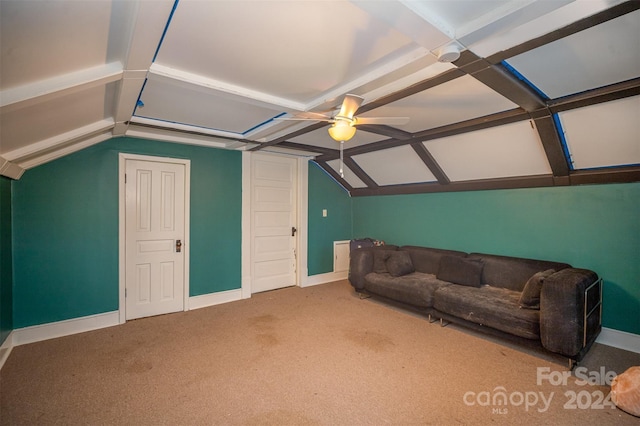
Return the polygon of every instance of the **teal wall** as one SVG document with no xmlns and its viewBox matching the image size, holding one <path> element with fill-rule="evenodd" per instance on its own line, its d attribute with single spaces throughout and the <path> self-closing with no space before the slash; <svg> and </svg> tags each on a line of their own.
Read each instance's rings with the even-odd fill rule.
<svg viewBox="0 0 640 426">
<path fill-rule="evenodd" d="M 190 292 L 192 296 L 237 288 L 241 287 L 241 191 L 242 169 L 240 152 L 129 138 L 116 138 L 27 171 L 20 180 L 13 182 L 13 254 L 14 258 L 13 327 L 17 328 L 117 310 L 118 304 L 118 154 L 122 152 L 191 159 L 190 274 Z"/>
<path fill-rule="evenodd" d="M 308 276 L 333 272 L 333 241 L 348 240 L 352 238 L 352 214 L 351 199 L 346 191 L 340 186 L 322 169 L 313 162 L 309 162 L 308 191 Z M 327 217 L 322 216 L 323 209 L 327 209 Z"/>
<path fill-rule="evenodd" d="M 13 328 L 12 291 L 13 284 L 12 261 L 12 235 L 11 204 L 11 180 L 3 176 L 0 176 L 0 344 L 2 344 Z"/>
<path fill-rule="evenodd" d="M 603 326 L 640 335 L 640 217 L 640 183 L 449 193 L 353 198 L 354 235 L 366 235 L 400 245 L 415 245 L 562 261 L 577 267 L 595 270 L 604 279 L 604 293 Z"/>
</svg>

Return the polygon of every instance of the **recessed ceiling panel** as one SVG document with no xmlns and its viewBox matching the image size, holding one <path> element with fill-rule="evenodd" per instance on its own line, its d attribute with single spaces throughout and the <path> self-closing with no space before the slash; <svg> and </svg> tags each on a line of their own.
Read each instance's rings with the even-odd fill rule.
<svg viewBox="0 0 640 426">
<path fill-rule="evenodd" d="M 352 157 L 356 162 L 378 185 L 389 185 L 411 183 L 432 182 L 437 180 L 413 149 L 407 145 L 363 154 Z"/>
<path fill-rule="evenodd" d="M 344 177 L 345 181 L 353 188 L 365 188 L 367 185 L 345 165 L 343 165 L 343 169 Z M 333 160 L 326 163 L 337 173 L 340 174 L 340 160 Z"/>
<path fill-rule="evenodd" d="M 640 96 L 627 98 L 563 112 L 559 114 L 564 131 L 566 140 L 575 169 L 582 169 L 635 164 L 640 164 Z"/>
<path fill-rule="evenodd" d="M 0 115 L 0 128 L 1 152 L 5 153 L 88 125 L 111 117 L 113 111 L 106 109 L 105 105 L 113 105 L 116 82 L 108 85 L 97 87 L 26 107 L 5 112 Z"/>
<path fill-rule="evenodd" d="M 110 19 L 112 4 L 107 1 L 78 1 L 72 2 L 46 1 L 2 0 L 0 4 L 0 43 L 1 58 L 0 63 L 0 89 L 5 89 L 31 83 L 35 81 L 105 64 L 107 59 L 106 54 L 108 48 Z"/>
<path fill-rule="evenodd" d="M 425 146 L 433 156 L 451 181 L 459 181 L 550 174 L 551 170 L 536 130 L 532 128 L 529 121 L 524 121 L 425 142 Z"/>
<path fill-rule="evenodd" d="M 552 99 L 627 80 L 640 76 L 640 14 L 639 10 L 604 23 L 508 59 L 507 62 L 545 94 Z"/>
<path fill-rule="evenodd" d="M 467 75 L 424 91 L 368 112 L 361 115 L 365 117 L 370 116 L 410 117 L 409 124 L 397 127 L 405 131 L 414 132 L 430 129 L 495 113 L 516 108 L 516 104 L 505 98 L 471 76 Z"/>
<path fill-rule="evenodd" d="M 329 124 L 328 126 L 304 134 L 291 139 L 292 142 L 308 145 L 332 149 L 340 150 L 340 143 L 331 138 L 328 132 Z M 364 130 L 357 130 L 353 138 L 350 140 L 344 143 L 344 149 L 347 149 L 378 141 L 385 139 L 388 139 L 388 137 L 363 131 Z"/>
<path fill-rule="evenodd" d="M 280 1 L 248 2 L 232 1 L 194 1 L 182 0 L 176 10 L 158 54 L 157 63 L 190 72 L 223 82 L 300 102 L 306 102 L 317 95 L 347 81 L 353 80 L 380 63 L 406 53 L 406 49 L 418 47 L 410 39 L 388 25 L 376 20 L 359 8 L 347 1 L 316 1 L 310 2 Z"/>
<path fill-rule="evenodd" d="M 165 121 L 184 124 L 238 134 L 243 134 L 257 126 L 279 115 L 282 111 L 260 107 L 235 100 L 215 96 L 198 86 L 181 83 L 172 84 L 170 80 L 156 79 L 152 77 L 147 81 L 140 99 L 145 105 L 136 109 L 135 116 L 155 119 Z"/>
</svg>

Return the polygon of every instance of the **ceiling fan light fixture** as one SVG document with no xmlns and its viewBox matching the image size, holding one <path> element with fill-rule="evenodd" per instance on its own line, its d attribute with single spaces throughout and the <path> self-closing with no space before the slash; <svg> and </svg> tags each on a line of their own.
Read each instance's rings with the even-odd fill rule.
<svg viewBox="0 0 640 426">
<path fill-rule="evenodd" d="M 350 140 L 355 134 L 356 128 L 349 122 L 345 120 L 337 120 L 328 130 L 328 131 L 332 139 L 339 142 L 346 141 Z"/>
</svg>

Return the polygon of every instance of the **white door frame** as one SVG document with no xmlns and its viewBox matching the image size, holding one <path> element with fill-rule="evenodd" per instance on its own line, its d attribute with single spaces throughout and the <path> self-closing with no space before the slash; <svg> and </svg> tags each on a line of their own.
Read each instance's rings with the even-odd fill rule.
<svg viewBox="0 0 640 426">
<path fill-rule="evenodd" d="M 242 299 L 250 298 L 252 293 L 252 284 L 251 267 L 252 263 L 251 252 L 252 236 L 251 221 L 251 155 L 278 155 L 270 153 L 255 153 L 247 151 L 242 151 L 242 245 L 241 252 L 242 266 L 241 279 Z M 296 218 L 298 231 L 296 235 L 297 240 L 296 277 L 297 286 L 304 287 L 307 282 L 307 246 L 308 240 L 307 236 L 308 226 L 308 164 L 309 158 L 294 156 L 297 160 L 297 209 Z M 291 158 L 292 156 L 280 155 Z"/>
<path fill-rule="evenodd" d="M 119 169 L 118 176 L 119 196 L 119 274 L 119 323 L 122 324 L 126 322 L 126 301 L 125 297 L 126 275 L 126 233 L 125 220 L 126 216 L 125 193 L 125 182 L 126 160 L 136 160 L 180 164 L 185 165 L 185 199 L 184 238 L 182 247 L 184 255 L 184 312 L 189 309 L 188 303 L 189 299 L 190 230 L 190 160 L 165 157 L 161 157 L 123 153 L 119 153 Z"/>
</svg>

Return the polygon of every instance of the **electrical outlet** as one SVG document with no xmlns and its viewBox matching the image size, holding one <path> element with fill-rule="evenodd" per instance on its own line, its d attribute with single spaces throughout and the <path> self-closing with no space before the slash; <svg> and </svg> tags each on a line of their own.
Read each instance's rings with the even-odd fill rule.
<svg viewBox="0 0 640 426">
<path fill-rule="evenodd" d="M 322 211 L 322 215 L 323 217 L 327 217 L 328 213 L 327 214 L 327 209 L 323 209 Z"/>
</svg>

